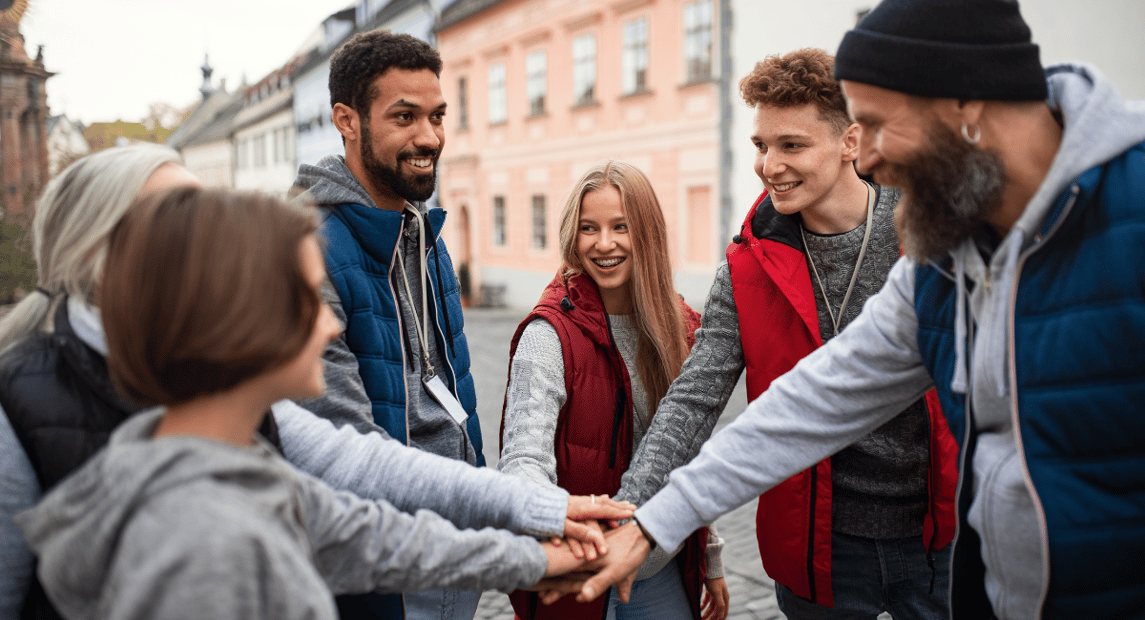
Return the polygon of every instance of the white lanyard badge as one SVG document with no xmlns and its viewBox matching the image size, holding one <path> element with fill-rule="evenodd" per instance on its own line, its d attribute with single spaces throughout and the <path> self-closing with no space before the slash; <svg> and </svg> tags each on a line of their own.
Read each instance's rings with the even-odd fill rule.
<svg viewBox="0 0 1145 620">
<path fill-rule="evenodd" d="M 425 222 L 420 211 L 406 203 L 405 210 L 411 211 L 418 222 L 419 239 L 418 250 L 421 284 L 421 316 L 419 317 L 416 307 L 413 310 L 415 329 L 417 333 L 422 356 L 424 372 L 422 382 L 430 396 L 442 406 L 458 424 L 464 424 L 468 418 L 468 414 L 436 372 L 430 360 L 428 345 L 428 336 L 430 321 L 428 309 L 427 278 L 428 262 L 425 238 Z M 404 263 L 403 252 L 399 249 L 397 255 L 399 268 L 406 293 L 412 306 L 414 301 Z"/>
</svg>

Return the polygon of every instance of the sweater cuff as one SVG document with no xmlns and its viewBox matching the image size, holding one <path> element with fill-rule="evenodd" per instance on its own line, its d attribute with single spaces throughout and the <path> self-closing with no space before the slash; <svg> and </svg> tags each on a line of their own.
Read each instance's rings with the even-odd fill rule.
<svg viewBox="0 0 1145 620">
<path fill-rule="evenodd" d="M 717 542 L 712 543 L 709 539 L 706 549 L 706 579 L 715 579 L 724 577 L 724 570 L 722 560 L 722 551 L 725 541 L 721 538 L 717 538 Z"/>
<path fill-rule="evenodd" d="M 671 481 L 646 503 L 635 511 L 635 517 L 653 538 L 657 544 L 673 549 L 678 548 L 691 533 L 706 524 L 690 503 Z"/>
<path fill-rule="evenodd" d="M 547 538 L 553 536 L 564 536 L 565 521 L 567 517 L 569 497 L 569 493 L 563 489 L 554 486 L 550 487 L 522 481 L 522 484 L 533 484 L 534 492 L 528 495 L 529 500 L 518 513 L 517 532 L 539 538 Z"/>
</svg>

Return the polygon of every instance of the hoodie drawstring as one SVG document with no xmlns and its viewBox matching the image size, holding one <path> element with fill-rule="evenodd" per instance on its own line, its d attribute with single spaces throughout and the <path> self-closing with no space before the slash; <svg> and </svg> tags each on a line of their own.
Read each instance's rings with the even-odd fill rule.
<svg viewBox="0 0 1145 620">
<path fill-rule="evenodd" d="M 987 345 L 989 351 L 1008 352 L 1009 308 L 1017 278 L 1016 272 L 1018 259 L 1026 236 L 1020 228 L 1014 227 L 1005 241 L 1003 249 L 1006 259 L 994 300 L 994 319 L 998 322 L 991 331 L 991 342 Z M 1006 394 L 1007 383 L 1008 353 L 998 356 L 994 370 L 997 396 L 1002 397 Z"/>
<path fill-rule="evenodd" d="M 955 332 L 955 368 L 951 386 L 952 392 L 963 394 L 967 393 L 968 367 L 968 362 L 966 354 L 966 341 L 968 329 L 966 313 L 966 306 L 968 302 L 965 279 L 965 264 L 963 260 L 954 260 L 954 271 L 956 286 L 956 298 L 955 303 L 956 309 Z"/>
<path fill-rule="evenodd" d="M 437 236 L 427 215 L 424 219 L 432 240 L 435 256 L 435 265 L 436 277 L 439 293 L 441 297 L 441 303 L 446 326 L 447 336 L 447 345 L 452 352 L 452 356 L 456 358 L 456 352 L 454 348 L 454 337 L 449 312 L 448 305 L 445 301 L 445 295 L 440 267 L 440 253 L 438 249 Z"/>
</svg>

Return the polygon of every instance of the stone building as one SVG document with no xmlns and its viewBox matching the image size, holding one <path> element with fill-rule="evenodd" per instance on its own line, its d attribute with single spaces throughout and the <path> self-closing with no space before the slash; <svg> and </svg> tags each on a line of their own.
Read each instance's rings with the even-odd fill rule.
<svg viewBox="0 0 1145 620">
<path fill-rule="evenodd" d="M 36 198 L 49 177 L 48 171 L 47 124 L 49 113 L 44 83 L 52 74 L 44 70 L 42 45 L 35 58 L 29 58 L 24 48 L 24 40 L 19 29 L 21 19 L 27 6 L 27 0 L 0 0 L 0 216 L 7 218 L 29 219 Z"/>
</svg>

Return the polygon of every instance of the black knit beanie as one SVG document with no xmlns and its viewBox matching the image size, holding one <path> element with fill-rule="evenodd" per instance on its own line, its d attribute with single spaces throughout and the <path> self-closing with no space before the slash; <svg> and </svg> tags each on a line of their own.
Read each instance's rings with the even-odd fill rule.
<svg viewBox="0 0 1145 620">
<path fill-rule="evenodd" d="M 1026 100 L 1044 100 L 1047 96 L 1046 78 L 1040 62 L 1038 45 L 1032 43 L 1030 30 L 1020 15 L 1017 0 L 884 0 L 845 35 L 836 55 L 834 74 L 837 79 L 864 83 L 918 96 L 1021 101 Z"/>
</svg>

